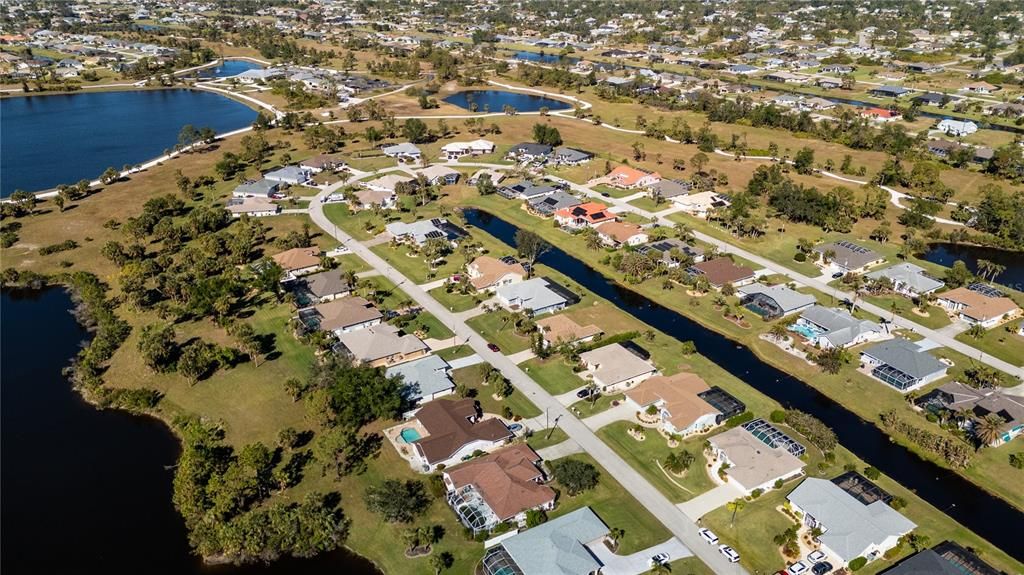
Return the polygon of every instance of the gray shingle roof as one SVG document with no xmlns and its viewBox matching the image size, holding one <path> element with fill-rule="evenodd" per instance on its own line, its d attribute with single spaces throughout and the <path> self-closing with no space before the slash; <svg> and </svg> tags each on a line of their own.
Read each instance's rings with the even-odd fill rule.
<svg viewBox="0 0 1024 575">
<path fill-rule="evenodd" d="M 410 402 L 416 402 L 428 396 L 453 388 L 454 384 L 449 374 L 451 366 L 442 357 L 431 355 L 426 357 L 386 369 L 387 377 L 402 375 L 404 384 L 401 393 L 404 399 Z"/>
<path fill-rule="evenodd" d="M 917 379 L 921 379 L 933 374 L 944 370 L 948 367 L 926 351 L 921 350 L 917 344 L 906 339 L 898 338 L 879 343 L 863 350 L 862 353 Z"/>
<path fill-rule="evenodd" d="M 496 292 L 499 297 L 510 302 L 518 301 L 522 307 L 536 311 L 563 304 L 569 303 L 562 295 L 549 287 L 549 282 L 544 278 L 532 278 L 532 279 L 499 287 Z"/>
<path fill-rule="evenodd" d="M 564 191 L 559 190 L 548 195 L 539 197 L 535 197 L 528 200 L 531 208 L 542 214 L 551 214 L 560 209 L 578 205 L 582 203 L 578 198 Z"/>
<path fill-rule="evenodd" d="M 901 562 L 896 566 L 886 571 L 884 575 L 964 575 L 963 571 L 931 549 L 925 549 Z"/>
<path fill-rule="evenodd" d="M 855 339 L 858 335 L 867 331 L 882 331 L 881 325 L 867 320 L 860 320 L 852 316 L 844 310 L 829 308 L 819 305 L 815 305 L 802 312 L 800 317 L 825 329 L 824 337 L 837 347 L 842 347 Z"/>
<path fill-rule="evenodd" d="M 787 312 L 801 308 L 815 302 L 816 298 L 814 296 L 801 293 L 791 289 L 784 285 L 774 285 L 770 286 L 760 283 L 755 283 L 737 288 L 737 291 L 745 295 L 749 295 L 757 293 L 761 293 L 775 301 L 784 312 Z"/>
<path fill-rule="evenodd" d="M 887 268 L 866 274 L 866 277 L 874 279 L 887 276 L 897 286 L 903 285 L 910 291 L 917 294 L 927 293 L 943 287 L 944 283 L 926 275 L 924 269 L 912 263 L 902 263 Z"/>
<path fill-rule="evenodd" d="M 588 506 L 513 536 L 501 543 L 505 550 L 525 575 L 586 575 L 596 571 L 603 566 L 585 545 L 608 534 L 608 528 Z"/>
</svg>

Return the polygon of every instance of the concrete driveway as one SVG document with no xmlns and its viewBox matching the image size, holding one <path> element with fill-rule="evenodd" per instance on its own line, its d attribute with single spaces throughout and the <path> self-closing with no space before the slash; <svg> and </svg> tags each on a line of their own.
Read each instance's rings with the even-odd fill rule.
<svg viewBox="0 0 1024 575">
<path fill-rule="evenodd" d="M 676 505 L 687 516 L 695 522 L 701 517 L 711 511 L 725 505 L 729 502 L 738 498 L 743 497 L 743 493 L 733 483 L 728 483 L 716 487 L 690 500 Z"/>
<path fill-rule="evenodd" d="M 676 536 L 662 543 L 629 555 L 615 555 L 602 543 L 587 547 L 604 565 L 601 570 L 602 575 L 637 575 L 648 572 L 650 568 L 649 560 L 653 556 L 660 553 L 668 553 L 670 562 L 691 556 L 691 552 Z"/>
<path fill-rule="evenodd" d="M 613 422 L 623 420 L 632 420 L 634 413 L 633 408 L 624 402 L 620 402 L 619 406 L 613 407 L 582 420 L 585 425 L 595 431 Z"/>
</svg>

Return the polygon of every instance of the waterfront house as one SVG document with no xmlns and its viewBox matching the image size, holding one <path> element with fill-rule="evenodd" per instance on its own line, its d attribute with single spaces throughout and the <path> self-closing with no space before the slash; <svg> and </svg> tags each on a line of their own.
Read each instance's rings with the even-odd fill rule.
<svg viewBox="0 0 1024 575">
<path fill-rule="evenodd" d="M 317 271 L 320 267 L 320 262 L 321 250 L 316 246 L 304 248 L 294 248 L 272 255 L 271 259 L 281 266 L 286 275 L 286 280 L 290 279 Z"/>
<path fill-rule="evenodd" d="M 946 376 L 949 366 L 936 358 L 915 343 L 903 338 L 897 338 L 878 343 L 862 350 L 860 356 L 862 365 L 869 370 L 873 377 L 893 387 L 902 393 L 906 393 Z"/>
<path fill-rule="evenodd" d="M 851 347 L 869 341 L 877 340 L 883 336 L 885 332 L 879 324 L 866 320 L 856 319 L 845 310 L 815 305 L 803 311 L 797 320 L 789 329 L 804 337 L 810 344 L 825 349 Z"/>
<path fill-rule="evenodd" d="M 977 94 L 988 95 L 995 91 L 1000 90 L 999 86 L 994 85 L 984 81 L 981 81 L 966 85 L 959 90 L 959 91 Z"/>
<path fill-rule="evenodd" d="M 1020 314 L 1020 309 L 1015 302 L 998 291 L 992 292 L 979 288 L 960 287 L 937 295 L 937 304 L 947 310 L 947 312 L 972 325 L 980 325 L 987 330 Z"/>
<path fill-rule="evenodd" d="M 911 92 L 911 90 L 898 86 L 886 85 L 874 87 L 868 90 L 868 94 L 880 98 L 899 98 Z"/>
<path fill-rule="evenodd" d="M 451 375 L 452 369 L 449 363 L 438 355 L 429 355 L 425 357 L 387 368 L 384 375 L 391 377 L 399 376 L 402 380 L 402 386 L 400 392 L 406 412 L 404 416 L 410 418 L 422 404 L 447 395 L 454 393 L 455 385 Z"/>
<path fill-rule="evenodd" d="M 784 83 L 801 84 L 807 83 L 809 81 L 810 77 L 806 75 L 793 73 L 786 71 L 773 71 L 763 76 L 763 79 L 770 82 Z"/>
<path fill-rule="evenodd" d="M 786 316 L 803 311 L 815 304 L 817 300 L 813 295 L 803 294 L 784 285 L 766 285 L 760 282 L 740 287 L 736 290 L 740 296 L 740 304 L 768 320 Z"/>
<path fill-rule="evenodd" d="M 637 248 L 637 252 L 656 258 L 658 264 L 671 269 L 679 267 L 682 262 L 698 263 L 704 260 L 704 250 L 699 247 L 690 245 L 676 238 L 666 238 Z"/>
<path fill-rule="evenodd" d="M 474 261 L 467 265 L 467 273 L 474 288 L 480 291 L 493 291 L 499 287 L 509 285 L 523 281 L 527 274 L 523 266 L 517 262 L 510 263 L 490 256 L 479 256 Z"/>
<path fill-rule="evenodd" d="M 535 321 L 542 338 L 544 347 L 549 348 L 564 345 L 576 345 L 590 342 L 603 333 L 600 328 L 592 324 L 581 326 L 565 314 L 551 315 L 551 316 Z"/>
<path fill-rule="evenodd" d="M 384 155 L 391 158 L 395 158 L 401 160 L 407 160 L 418 161 L 422 156 L 422 152 L 418 147 L 411 143 L 406 142 L 397 144 L 382 146 L 381 150 Z"/>
<path fill-rule="evenodd" d="M 415 414 L 415 418 L 427 434 L 412 442 L 418 460 L 426 471 L 431 471 L 441 464 L 448 466 L 453 465 L 477 451 L 491 451 L 513 438 L 513 434 L 499 418 L 484 416 L 476 400 L 470 398 L 451 400 L 442 398 L 427 403 Z"/>
<path fill-rule="evenodd" d="M 555 211 L 555 219 L 560 226 L 572 229 L 581 229 L 587 227 L 594 227 L 602 223 L 610 221 L 616 221 L 617 217 L 613 212 L 609 211 L 607 206 L 603 204 L 595 202 L 587 202 Z"/>
<path fill-rule="evenodd" d="M 574 300 L 574 296 L 558 284 L 546 278 L 534 278 L 524 281 L 516 282 L 500 286 L 495 289 L 495 294 L 500 305 L 510 310 L 528 310 L 533 316 L 556 312 L 564 308 Z"/>
<path fill-rule="evenodd" d="M 647 360 L 640 357 L 619 343 L 612 343 L 580 354 L 580 361 L 586 366 L 586 370 L 578 373 L 583 379 L 592 381 L 601 393 L 612 393 L 624 391 L 658 373 L 657 368 Z"/>
<path fill-rule="evenodd" d="M 777 481 L 787 481 L 803 474 L 804 462 L 791 452 L 790 448 L 795 442 L 762 420 L 755 420 L 749 423 L 759 423 L 753 428 L 762 435 L 757 436 L 744 426 L 735 427 L 708 439 L 711 450 L 719 461 L 728 464 L 727 474 L 728 482 L 738 487 L 744 495 L 748 495 L 756 489 L 767 491 L 773 489 Z M 790 441 L 782 440 L 783 436 Z"/>
<path fill-rule="evenodd" d="M 388 324 L 379 324 L 354 331 L 342 333 L 338 336 L 340 344 L 338 350 L 349 355 L 355 364 L 371 367 L 383 367 L 395 365 L 423 357 L 429 353 L 429 348 L 413 334 L 402 334 L 400 330 Z"/>
<path fill-rule="evenodd" d="M 974 133 L 978 130 L 978 126 L 974 122 L 949 119 L 948 118 L 940 121 L 937 125 L 937 129 L 945 134 L 955 137 L 960 137 L 967 136 Z"/>
<path fill-rule="evenodd" d="M 877 122 L 890 122 L 898 120 L 902 118 L 902 115 L 899 111 L 874 107 L 860 110 L 860 115 Z"/>
<path fill-rule="evenodd" d="M 755 277 L 753 270 L 746 266 L 735 264 L 730 258 L 722 256 L 717 258 L 696 263 L 687 268 L 687 274 L 705 276 L 712 287 L 719 289 L 727 283 L 737 286 L 745 285 L 754 281 Z"/>
<path fill-rule="evenodd" d="M 832 482 L 818 478 L 807 478 L 786 497 L 794 511 L 802 515 L 802 522 L 808 529 L 819 528 L 824 532 L 817 538 L 826 553 L 835 558 L 844 566 L 857 557 L 863 557 L 871 561 L 881 557 L 885 552 L 898 544 L 900 539 L 918 526 L 898 512 L 883 500 L 879 499 L 867 504 Z"/>
<path fill-rule="evenodd" d="M 508 199 L 518 199 L 530 201 L 550 195 L 558 191 L 558 188 L 548 184 L 538 184 L 528 181 L 522 181 L 517 183 L 503 186 L 497 190 L 498 195 Z"/>
<path fill-rule="evenodd" d="M 239 218 L 243 216 L 254 217 L 266 217 L 276 215 L 280 213 L 281 207 L 270 200 L 266 198 L 256 197 L 247 197 L 243 198 L 231 198 L 226 203 L 225 208 L 230 214 L 232 218 Z"/>
<path fill-rule="evenodd" d="M 882 575 L 1003 575 L 1000 571 L 993 568 L 983 561 L 974 553 L 953 542 L 945 541 L 930 549 L 924 549 L 903 560 L 893 567 L 881 572 Z"/>
<path fill-rule="evenodd" d="M 921 267 L 911 263 L 901 263 L 896 265 L 869 273 L 865 277 L 872 279 L 886 278 L 891 281 L 895 292 L 910 297 L 917 297 L 932 293 L 944 286 L 944 282 L 931 276 Z"/>
<path fill-rule="evenodd" d="M 448 160 L 454 160 L 466 156 L 478 156 L 493 153 L 495 149 L 495 144 L 488 140 L 478 139 L 468 142 L 452 142 L 442 146 L 441 151 L 444 158 Z"/>
<path fill-rule="evenodd" d="M 487 176 L 494 185 L 500 184 L 506 177 L 505 172 L 491 169 L 484 168 L 475 171 L 468 181 L 469 184 L 474 186 L 478 185 L 482 177 Z"/>
<path fill-rule="evenodd" d="M 862 273 L 868 268 L 884 262 L 885 257 L 875 251 L 846 240 L 842 240 L 819 245 L 813 250 L 822 256 L 817 263 L 823 267 L 834 269 L 844 273 Z M 826 254 L 830 255 L 826 259 Z"/>
<path fill-rule="evenodd" d="M 551 145 L 528 142 L 513 145 L 509 150 L 506 156 L 507 159 L 522 162 L 545 161 L 554 149 Z"/>
<path fill-rule="evenodd" d="M 268 181 L 291 185 L 304 185 L 312 179 L 312 173 L 309 169 L 297 166 L 286 166 L 276 170 L 264 174 L 263 177 Z"/>
<path fill-rule="evenodd" d="M 335 299 L 313 305 L 312 313 L 301 314 L 304 320 L 311 323 L 321 331 L 333 333 L 337 336 L 356 331 L 380 324 L 384 315 L 366 299 L 356 296 L 350 296 Z"/>
<path fill-rule="evenodd" d="M 525 526 L 526 512 L 534 509 L 547 510 L 554 509 L 556 492 L 545 484 L 546 476 L 541 467 L 541 457 L 525 443 L 502 448 L 487 455 L 469 460 L 443 472 L 442 476 L 447 492 L 447 500 L 465 526 L 475 533 L 489 530 L 504 522 Z"/>
<path fill-rule="evenodd" d="M 643 228 L 635 224 L 626 222 L 610 221 L 596 226 L 595 228 L 602 242 L 607 246 L 615 248 L 625 245 L 630 246 L 638 246 L 647 242 L 649 237 Z"/>
<path fill-rule="evenodd" d="M 560 210 L 569 208 L 580 205 L 582 202 L 576 197 L 566 192 L 560 190 L 556 190 L 550 194 L 534 197 L 527 201 L 527 208 L 532 213 L 544 217 L 548 217 Z"/>
<path fill-rule="evenodd" d="M 441 165 L 432 165 L 418 170 L 416 174 L 424 176 L 430 185 L 452 185 L 458 182 L 461 173 L 449 167 Z"/>
<path fill-rule="evenodd" d="M 626 403 L 638 412 L 645 412 L 652 406 L 656 409 L 662 429 L 669 434 L 687 435 L 704 432 L 719 424 L 721 415 L 718 409 L 703 399 L 700 394 L 709 391 L 710 387 L 696 374 L 682 372 L 671 376 L 658 375 L 648 378 L 626 393 Z"/>
<path fill-rule="evenodd" d="M 485 575 L 593 575 L 601 573 L 603 565 L 593 549 L 603 545 L 610 530 L 589 507 L 584 507 L 502 540 L 496 545 L 488 549 L 481 563 Z"/>
<path fill-rule="evenodd" d="M 445 239 L 454 247 L 459 240 L 466 236 L 465 232 L 442 217 L 429 220 L 420 220 L 412 223 L 400 222 L 393 222 L 386 225 L 385 229 L 396 241 L 409 244 L 418 247 L 424 246 L 429 239 Z"/>
<path fill-rule="evenodd" d="M 1004 388 L 976 388 L 967 386 L 959 382 L 950 382 L 942 385 L 915 401 L 916 406 L 934 413 L 944 410 L 948 413 L 962 413 L 968 416 L 964 427 L 970 429 L 976 421 L 994 415 L 1003 420 L 999 435 L 991 446 L 1005 445 L 1024 431 L 1024 397 L 1007 393 Z"/>
</svg>

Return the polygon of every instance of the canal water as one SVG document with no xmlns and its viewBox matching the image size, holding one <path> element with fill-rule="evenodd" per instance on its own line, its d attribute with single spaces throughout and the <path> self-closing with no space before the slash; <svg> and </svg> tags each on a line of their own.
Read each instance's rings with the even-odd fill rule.
<svg viewBox="0 0 1024 575">
<path fill-rule="evenodd" d="M 692 340 L 696 345 L 698 352 L 738 378 L 789 408 L 797 409 L 814 415 L 835 431 L 841 444 L 970 529 L 1019 560 L 1024 560 L 1024 551 L 1019 534 L 1024 531 L 1024 514 L 996 497 L 986 493 L 958 475 L 920 458 L 905 448 L 891 441 L 885 433 L 810 386 L 761 360 L 750 350 L 686 317 L 608 279 L 585 263 L 554 247 L 539 258 L 539 262 L 556 269 L 595 294 L 610 301 L 639 320 L 681 341 Z M 487 212 L 467 208 L 464 213 L 468 223 L 483 230 L 509 245 L 514 247 L 515 226 Z"/>
<path fill-rule="evenodd" d="M 962 260 L 973 273 L 978 271 L 978 260 L 987 260 L 1005 266 L 1005 270 L 995 278 L 995 282 L 1024 292 L 1024 252 L 1017 252 L 988 247 L 962 244 L 937 243 L 929 245 L 929 250 L 921 256 L 925 260 L 948 267 L 952 266 L 955 261 Z"/>
<path fill-rule="evenodd" d="M 511 105 L 517 112 L 538 112 L 543 106 L 552 111 L 572 109 L 572 105 L 565 101 L 532 94 L 498 90 L 471 90 L 454 93 L 442 100 L 467 110 L 472 110 L 472 104 L 476 104 L 476 111 L 482 114 L 485 110 L 491 113 L 501 113 L 505 105 Z"/>
<path fill-rule="evenodd" d="M 73 303 L 65 291 L 55 288 L 40 291 L 3 291 L 0 295 L 0 392 L 0 447 L 4 456 L 0 472 L 3 490 L 0 523 L 4 538 L 0 566 L 5 575 L 49 574 L 292 575 L 347 573 L 357 575 L 378 574 L 372 564 L 342 549 L 310 560 L 285 559 L 269 565 L 235 566 L 206 566 L 190 552 L 182 519 L 171 503 L 173 467 L 181 450 L 176 439 L 160 421 L 115 410 L 99 411 L 82 400 L 61 372 L 89 335 L 68 312 Z"/>
<path fill-rule="evenodd" d="M 15 190 L 36 191 L 52 188 L 60 184 L 73 184 L 82 179 L 95 180 L 107 168 L 112 166 L 120 170 L 126 164 L 138 164 L 159 156 L 175 146 L 181 128 L 188 123 L 198 127 L 210 126 L 219 134 L 248 126 L 257 115 L 254 110 L 236 101 L 217 94 L 195 90 L 170 89 L 164 90 L 98 92 L 0 98 L 0 150 L 0 197 L 7 197 Z"/>
<path fill-rule="evenodd" d="M 264 67 L 257 63 L 245 60 L 233 60 L 226 60 L 218 66 L 200 69 L 195 75 L 199 78 L 207 79 L 232 77 L 248 70 L 257 69 L 261 69 Z"/>
</svg>

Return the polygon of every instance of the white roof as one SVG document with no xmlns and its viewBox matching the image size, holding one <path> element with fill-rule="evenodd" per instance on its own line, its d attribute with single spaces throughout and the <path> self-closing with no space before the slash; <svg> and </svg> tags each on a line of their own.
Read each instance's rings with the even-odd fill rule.
<svg viewBox="0 0 1024 575">
<path fill-rule="evenodd" d="M 597 366 L 594 372 L 594 377 L 607 385 L 613 385 L 657 370 L 654 365 L 634 354 L 620 344 L 616 343 L 608 345 L 580 354 L 580 359 L 587 364 Z"/>
</svg>

